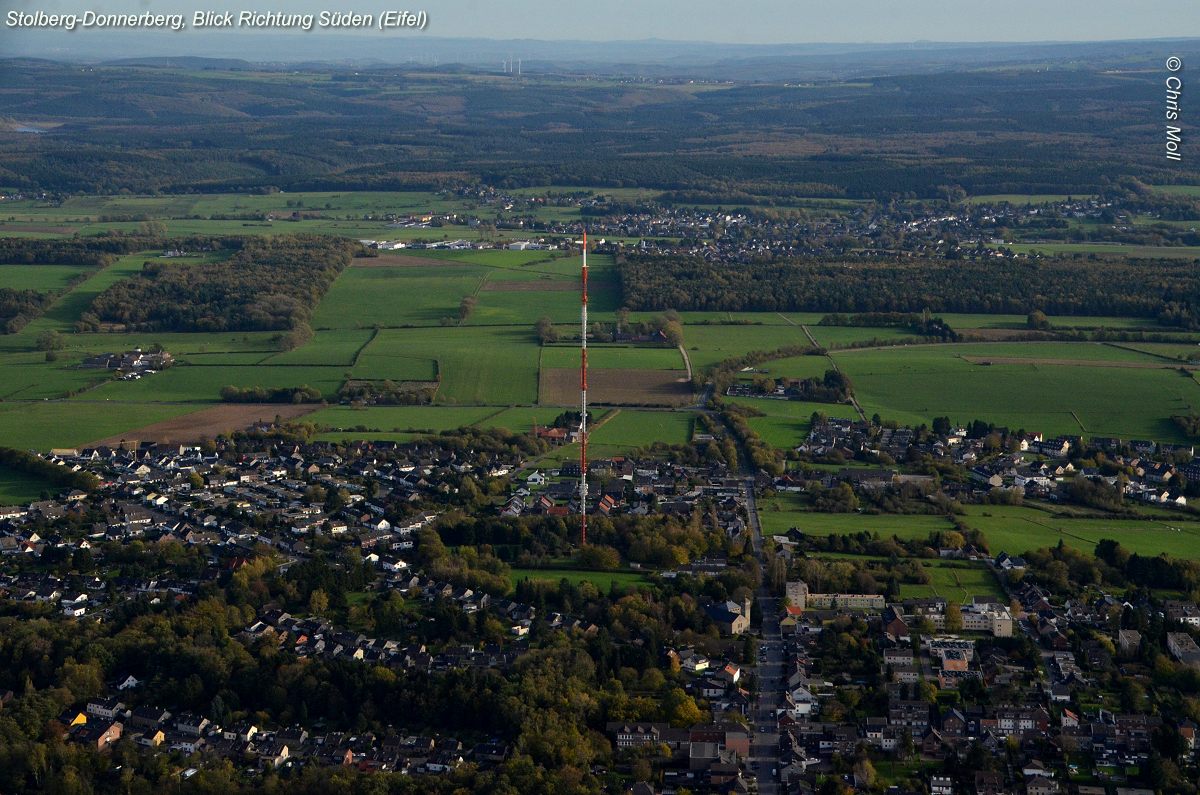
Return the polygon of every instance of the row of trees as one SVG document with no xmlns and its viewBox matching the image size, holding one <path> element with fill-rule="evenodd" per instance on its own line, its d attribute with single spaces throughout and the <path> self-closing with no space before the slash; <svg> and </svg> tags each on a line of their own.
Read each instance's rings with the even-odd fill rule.
<svg viewBox="0 0 1200 795">
<path fill-rule="evenodd" d="M 74 471 L 69 468 L 53 464 L 29 452 L 8 447 L 0 447 L 0 466 L 30 475 L 60 487 L 91 491 L 98 487 L 100 480 L 96 475 L 86 471 Z"/>
<path fill-rule="evenodd" d="M 294 387 L 273 387 L 253 386 L 241 387 L 228 385 L 220 389 L 220 396 L 223 401 L 237 403 L 318 403 L 323 400 L 323 396 L 319 389 L 306 385 L 302 385 Z"/>
<path fill-rule="evenodd" d="M 761 416 L 761 412 L 748 405 L 724 401 L 714 396 L 712 402 L 719 411 L 721 416 L 743 447 L 751 465 L 755 468 L 774 476 L 782 474 L 784 470 L 782 451 L 765 441 L 751 426 L 748 420 L 755 416 Z"/>
</svg>

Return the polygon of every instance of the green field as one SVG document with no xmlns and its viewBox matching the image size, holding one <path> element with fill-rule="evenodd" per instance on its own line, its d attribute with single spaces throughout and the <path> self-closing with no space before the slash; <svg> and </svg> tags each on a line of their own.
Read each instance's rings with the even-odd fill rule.
<svg viewBox="0 0 1200 795">
<path fill-rule="evenodd" d="M 433 193 L 420 191 L 398 192 L 311 192 L 260 194 L 195 194 L 163 196 L 110 195 L 69 197 L 59 204 L 45 205 L 35 200 L 6 203 L 6 215 L 21 220 L 53 221 L 58 223 L 77 222 L 97 222 L 101 216 L 140 215 L 161 219 L 179 218 L 189 216 L 280 213 L 287 214 L 300 210 L 306 211 L 409 214 L 444 211 L 457 206 L 457 202 L 446 202 Z"/>
<path fill-rule="evenodd" d="M 502 406 L 534 404 L 537 399 L 538 346 L 531 327 L 463 327 L 457 328 L 384 329 L 364 352 L 354 372 L 355 378 L 429 379 L 435 371 L 430 365 L 435 362 L 442 381 L 437 394 L 438 402 Z"/>
<path fill-rule="evenodd" d="M 1171 193 L 1188 196 L 1200 196 L 1200 186 L 1194 185 L 1152 185 L 1154 189 L 1167 193 Z"/>
<path fill-rule="evenodd" d="M 629 369 L 684 370 L 684 363 L 678 350 L 670 347 L 642 347 L 615 345 L 588 345 L 588 369 Z M 580 349 L 575 345 L 543 346 L 541 353 L 541 366 L 549 368 L 578 368 L 580 361 Z"/>
<path fill-rule="evenodd" d="M 494 283 L 477 294 L 477 304 L 474 311 L 466 321 L 466 325 L 491 325 L 504 324 L 533 326 L 537 319 L 544 316 L 557 323 L 569 323 L 579 316 L 579 299 L 576 293 L 566 290 L 517 290 L 507 291 L 492 289 Z"/>
<path fill-rule="evenodd" d="M 428 333 L 425 348 L 437 355 L 442 381 L 437 397 L 439 402 L 473 403 L 495 405 L 534 404 L 537 399 L 537 361 L 538 347 L 529 328 L 500 327 L 496 328 L 463 328 L 448 334 Z M 402 335 L 406 338 L 413 336 L 410 332 Z"/>
<path fill-rule="evenodd" d="M 1006 551 L 1015 554 L 1037 548 L 1054 546 L 1061 540 L 1065 544 L 1091 553 L 1098 541 L 1104 538 L 1115 539 L 1132 551 L 1145 555 L 1167 554 L 1187 558 L 1200 558 L 1200 522 L 1167 515 L 1149 519 L 1061 518 L 1038 508 L 1003 506 L 968 506 L 965 520 L 969 526 L 984 532 L 993 552 Z"/>
<path fill-rule="evenodd" d="M 548 569 L 514 568 L 510 572 L 510 579 L 514 585 L 524 580 L 544 581 L 556 583 L 564 579 L 580 584 L 587 582 L 591 583 L 602 592 L 607 592 L 613 583 L 619 587 L 643 585 L 649 583 L 647 578 L 643 573 L 627 571 L 588 571 L 573 569 Z"/>
<path fill-rule="evenodd" d="M 264 364 L 268 360 L 279 354 L 268 351 L 249 352 L 225 351 L 213 351 L 187 354 L 177 360 L 185 364 L 202 367 L 218 367 L 230 365 L 244 366 Z"/>
<path fill-rule="evenodd" d="M 18 290 L 32 290 L 40 292 L 49 292 L 65 288 L 72 279 L 90 270 L 81 266 L 49 264 L 20 265 L 12 264 L 0 264 L 0 288 L 8 288 Z"/>
<path fill-rule="evenodd" d="M 618 447 L 629 449 L 648 445 L 656 440 L 676 444 L 684 444 L 690 441 L 694 417 L 690 412 L 660 411 L 621 409 L 609 420 L 598 426 L 589 436 L 589 444 L 595 444 L 597 448 Z"/>
<path fill-rule="evenodd" d="M 998 342 L 992 343 L 929 344 L 912 346 L 903 346 L 883 353 L 897 355 L 902 358 L 911 356 L 918 357 L 929 354 L 944 358 L 975 357 L 1038 359 L 1057 359 L 1078 361 L 1133 362 L 1155 363 L 1155 358 L 1150 354 L 1137 350 L 1132 350 L 1123 343 L 1113 345 L 1095 342 Z M 872 352 L 854 352 L 837 353 L 839 360 L 853 361 L 862 356 L 871 356 Z"/>
<path fill-rule="evenodd" d="M 969 505 L 962 518 L 968 526 L 984 533 L 992 555 L 1004 551 L 1014 555 L 1062 543 L 1092 553 L 1097 542 L 1104 538 L 1115 539 L 1131 551 L 1146 555 L 1166 554 L 1187 558 L 1200 558 L 1200 521 L 1181 518 L 1177 515 L 1149 516 L 1144 519 L 1114 518 L 1064 518 L 1035 506 L 987 506 Z M 883 538 L 894 536 L 902 539 L 925 538 L 933 530 L 953 530 L 953 525 L 946 517 L 929 515 L 873 515 L 860 513 L 830 514 L 807 511 L 796 495 L 783 494 L 760 501 L 759 512 L 765 534 L 783 533 L 794 527 L 810 535 L 876 533 Z"/>
<path fill-rule="evenodd" d="M 684 325 L 684 346 L 687 350 L 694 369 L 702 369 L 716 364 L 724 360 L 758 350 L 769 351 L 788 346 L 809 346 L 810 342 L 803 329 L 798 326 L 786 325 L 689 325 Z"/>
<path fill-rule="evenodd" d="M 531 431 L 535 423 L 540 426 L 549 426 L 565 410 L 557 407 L 523 407 L 503 409 L 476 423 L 477 427 L 503 428 L 513 432 L 522 433 Z M 607 414 L 606 409 L 594 412 L 590 412 L 594 423 Z"/>
<path fill-rule="evenodd" d="M 557 323 L 567 324 L 578 320 L 580 311 L 580 262 L 577 256 L 558 256 L 547 258 L 555 252 L 503 251 L 478 251 L 462 255 L 463 260 L 490 268 L 475 296 L 478 302 L 466 325 L 531 324 L 544 315 Z M 589 313 L 594 321 L 612 321 L 621 301 L 612 257 L 595 254 L 589 258 Z M 520 263 L 522 257 L 529 260 L 528 264 L 506 264 L 510 260 L 514 263 Z"/>
<path fill-rule="evenodd" d="M 809 330 L 820 346 L 831 349 L 869 343 L 890 344 L 901 339 L 922 339 L 909 329 L 888 327 L 816 326 L 808 326 Z"/>
<path fill-rule="evenodd" d="M 343 406 L 335 406 L 319 410 L 305 417 L 305 421 L 343 431 L 361 426 L 373 431 L 421 433 L 432 433 L 475 424 L 496 413 L 496 409 L 489 407 L 396 406 L 380 406 L 364 408 L 354 408 Z M 367 438 L 376 438 L 368 434 L 355 434 Z"/>
<path fill-rule="evenodd" d="M 311 341 L 297 349 L 276 354 L 265 359 L 262 363 L 268 365 L 325 365 L 349 367 L 355 363 L 356 356 L 372 338 L 374 331 L 366 329 L 333 329 L 316 332 Z"/>
<path fill-rule="evenodd" d="M 1076 434 L 1182 441 L 1181 434 L 1169 418 L 1200 406 L 1200 384 L 1172 370 L 1047 364 L 1035 362 L 984 365 L 967 362 L 962 356 L 1063 359 L 1081 361 L 1166 363 L 1140 352 L 1089 343 L 1003 344 L 918 346 L 884 350 L 834 353 L 842 370 L 852 379 L 857 397 L 867 414 L 877 413 L 905 424 L 917 424 L 944 415 L 961 424 L 977 418 L 1015 429 L 1037 430 L 1050 435 Z"/>
<path fill-rule="evenodd" d="M 426 228 L 391 228 L 385 220 L 350 220 L 330 218 L 308 219 L 240 220 L 171 219 L 165 224 L 170 235 L 240 236 L 306 234 L 332 235 L 356 239 L 420 241 L 427 243 L 460 239 L 476 241 L 485 239 L 485 233 L 463 226 L 436 229 Z M 136 235 L 142 226 L 141 222 L 108 222 L 67 223 L 53 231 L 46 231 L 42 222 L 0 222 L 0 233 L 6 236 L 47 238 L 96 235 L 116 232 Z M 487 238 L 517 239 L 522 236 L 512 231 L 503 231 Z"/>
<path fill-rule="evenodd" d="M 55 493 L 59 490 L 49 483 L 31 475 L 5 467 L 0 467 L 0 505 L 23 505 L 40 498 L 43 492 Z"/>
<path fill-rule="evenodd" d="M 939 596 L 964 604 L 970 603 L 975 596 L 985 596 L 1006 600 L 1006 595 L 994 572 L 986 563 L 973 561 L 932 558 L 919 558 L 919 563 L 929 574 L 930 582 L 926 584 L 900 583 L 900 595 L 903 599 Z M 811 557 L 831 561 L 843 560 L 856 561 L 886 561 L 885 557 L 844 553 L 810 552 Z"/>
<path fill-rule="evenodd" d="M 437 326 L 445 318 L 453 318 L 456 324 L 460 299 L 474 294 L 487 271 L 481 267 L 454 263 L 439 264 L 431 260 L 431 266 L 349 267 L 339 276 L 314 313 L 312 324 L 314 328 L 369 328 L 375 326 L 391 328 L 407 325 Z"/>
<path fill-rule="evenodd" d="M 1149 331 L 1154 331 L 1160 333 L 1172 333 L 1176 330 L 1158 324 L 1154 318 L 1134 317 L 1088 316 L 1079 316 L 1057 315 L 1049 318 L 1053 327 L 1057 329 L 1127 329 Z"/>
<path fill-rule="evenodd" d="M 137 347 L 146 348 L 158 343 L 182 360 L 194 355 L 216 356 L 222 354 L 235 354 L 239 355 L 258 354 L 262 359 L 278 353 L 277 337 L 279 332 L 265 331 L 241 332 L 151 332 L 105 333 L 68 333 L 64 335 L 66 350 L 82 353 L 128 350 Z"/>
<path fill-rule="evenodd" d="M 367 432 L 353 431 L 332 431 L 315 434 L 314 438 L 319 441 L 338 443 L 348 443 L 358 441 L 386 442 L 407 443 L 420 439 L 429 435 L 425 433 L 407 432 L 387 432 L 371 431 Z"/>
<path fill-rule="evenodd" d="M 36 352 L 23 353 L 0 353 L 0 367 L 5 375 L 0 382 L 0 400 L 40 400 L 60 397 L 69 392 L 74 392 L 106 381 L 112 376 L 104 371 L 79 369 L 75 366 L 81 357 L 63 355 L 58 362 L 45 362 L 45 354 Z"/>
<path fill-rule="evenodd" d="M 727 320 L 731 323 L 740 322 L 767 325 L 817 325 L 824 316 L 824 313 L 807 313 L 789 312 L 785 313 L 769 312 L 729 312 L 724 314 L 723 320 Z M 686 320 L 692 313 L 682 313 Z"/>
<path fill-rule="evenodd" d="M 320 432 L 316 437 L 333 441 L 362 440 L 407 441 L 420 436 L 470 426 L 477 428 L 500 428 L 526 435 L 535 425 L 551 425 L 563 410 L 530 406 L 499 408 L 492 406 L 375 406 L 356 408 L 345 406 L 329 406 L 305 416 L 305 421 L 334 430 Z M 594 413 L 593 423 L 607 416 L 606 410 Z M 578 455 L 578 448 L 572 447 L 567 459 Z"/>
<path fill-rule="evenodd" d="M 457 250 L 431 249 L 433 250 L 405 250 L 405 253 L 441 260 L 450 260 L 500 269 L 507 269 L 520 273 L 564 275 L 569 272 L 577 274 L 581 264 L 578 258 L 569 256 L 564 252 L 556 250 L 511 250 L 507 249 Z M 566 259 L 572 264 L 560 261 Z M 589 266 L 595 264 L 589 260 Z"/>
<path fill-rule="evenodd" d="M 852 405 L 737 397 L 728 399 L 734 402 L 752 407 L 766 416 L 749 418 L 749 424 L 768 444 L 783 449 L 791 449 L 806 439 L 811 425 L 810 420 L 813 412 L 820 412 L 829 417 L 859 419 Z"/>
<path fill-rule="evenodd" d="M 695 417 L 691 412 L 679 411 L 659 411 L 622 408 L 612 410 L 602 416 L 594 417 L 589 437 L 589 457 L 598 458 L 627 455 L 640 448 L 647 447 L 657 441 L 673 444 L 685 444 L 690 440 Z M 560 461 L 576 459 L 579 454 L 578 444 L 571 444 L 555 448 L 545 457 L 549 461 Z M 522 409 L 512 409 L 519 415 Z"/>
<path fill-rule="evenodd" d="M 428 336 L 429 332 L 425 330 L 405 332 L 397 332 L 393 330 L 381 330 L 358 354 L 357 363 L 351 371 L 355 378 L 368 380 L 427 381 L 437 378 L 438 366 L 431 349 L 413 343 L 417 337 Z M 441 334 L 448 336 L 452 333 L 448 329 Z M 325 332 L 317 332 L 318 337 Z"/>
<path fill-rule="evenodd" d="M 21 449 L 45 449 L 76 446 L 198 410 L 200 406 L 179 404 L 55 401 L 28 403 L 0 403 L 0 441 L 3 445 Z"/>
<path fill-rule="evenodd" d="M 386 253 L 377 260 L 359 260 L 340 275 L 314 314 L 313 325 L 317 329 L 459 325 L 459 305 L 464 297 L 473 297 L 477 305 L 462 325 L 524 325 L 531 328 L 539 317 L 546 316 L 557 322 L 568 323 L 579 317 L 578 260 L 555 252 L 494 250 L 421 250 L 401 254 L 409 260 L 420 259 L 429 263 L 389 265 Z M 594 271 L 588 304 L 596 319 L 609 319 L 618 307 L 619 296 L 609 257 L 595 256 L 589 264 Z"/>
<path fill-rule="evenodd" d="M 901 584 L 900 589 L 902 598 L 922 597 L 935 595 L 963 603 L 970 603 L 973 596 L 988 596 L 1003 599 L 1005 595 L 994 573 L 983 564 L 952 561 L 928 560 L 921 563 L 930 574 L 931 581 L 928 585 L 908 584 Z"/>
<path fill-rule="evenodd" d="M 1176 344 L 1166 343 L 1119 343 L 1123 347 L 1130 348 L 1168 359 L 1183 361 L 1193 361 L 1200 358 L 1200 345 L 1194 343 L 1180 343 Z"/>
</svg>

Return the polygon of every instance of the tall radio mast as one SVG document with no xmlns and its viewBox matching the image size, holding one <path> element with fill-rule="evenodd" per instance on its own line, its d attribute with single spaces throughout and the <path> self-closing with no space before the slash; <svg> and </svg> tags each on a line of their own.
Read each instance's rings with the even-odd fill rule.
<svg viewBox="0 0 1200 795">
<path fill-rule="evenodd" d="M 583 234 L 581 275 L 582 283 L 581 310 L 581 358 L 580 381 L 581 413 L 580 436 L 580 482 L 579 487 L 581 526 L 581 546 L 587 546 L 587 502 L 588 494 L 587 473 L 588 469 L 587 448 L 588 431 L 587 426 L 587 368 L 588 282 L 587 253 L 587 238 L 585 230 Z"/>
</svg>

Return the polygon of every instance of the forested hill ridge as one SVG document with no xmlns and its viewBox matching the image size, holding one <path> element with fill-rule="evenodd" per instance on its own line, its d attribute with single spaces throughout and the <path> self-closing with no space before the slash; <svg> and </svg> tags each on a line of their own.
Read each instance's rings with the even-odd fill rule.
<svg viewBox="0 0 1200 795">
<path fill-rule="evenodd" d="M 1151 183 L 1195 182 L 1200 176 L 1189 164 L 1164 161 L 1161 141 L 1146 134 L 1145 124 L 1160 114 L 1161 74 L 1095 57 L 1070 67 L 975 70 L 966 65 L 925 74 L 885 74 L 851 82 L 833 80 L 805 83 L 693 82 L 687 74 L 657 83 L 618 79 L 592 80 L 561 74 L 514 75 L 407 67 L 308 67 L 290 72 L 251 69 L 190 71 L 176 67 L 88 66 L 26 60 L 4 61 L 0 101 L 0 183 L 18 190 L 98 193 L 281 190 L 429 189 L 476 180 L 499 186 L 546 185 L 637 186 L 666 190 L 781 195 L 838 196 L 870 198 L 941 195 L 945 186 L 958 185 L 971 194 L 1095 193 L 1105 179 L 1135 172 Z"/>
<path fill-rule="evenodd" d="M 1025 313 L 1031 305 L 1056 314 L 1154 317 L 1171 326 L 1193 322 L 1192 308 L 1200 294 L 1200 280 L 1193 262 L 1186 260 L 1098 260 L 1063 258 L 1006 262 L 1002 265 L 993 261 L 920 259 L 869 261 L 839 259 L 787 260 L 759 263 L 712 263 L 700 258 L 633 256 L 618 259 L 624 301 L 633 310 L 652 310 L 666 306 L 681 310 L 887 312 L 919 312 L 925 309 L 937 312 Z"/>
</svg>

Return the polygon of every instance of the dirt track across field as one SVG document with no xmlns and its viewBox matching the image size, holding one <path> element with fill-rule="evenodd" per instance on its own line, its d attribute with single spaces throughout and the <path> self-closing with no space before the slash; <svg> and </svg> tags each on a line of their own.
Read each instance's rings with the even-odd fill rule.
<svg viewBox="0 0 1200 795">
<path fill-rule="evenodd" d="M 588 373 L 588 396 L 591 403 L 655 406 L 676 406 L 690 403 L 693 398 L 691 381 L 683 370 L 615 369 L 595 369 Z M 542 368 L 539 382 L 539 401 L 542 405 L 567 406 L 577 404 L 579 400 L 579 371 L 574 368 Z"/>
<path fill-rule="evenodd" d="M 1103 360 L 1084 360 L 1026 357 L 998 357 L 964 356 L 964 360 L 971 363 L 983 365 L 1000 364 L 1037 364 L 1051 366 L 1075 366 L 1121 368 L 1132 369 L 1179 369 L 1196 370 L 1200 369 L 1200 365 L 1166 362 L 1109 361 Z"/>
<path fill-rule="evenodd" d="M 237 404 L 230 403 L 215 406 L 155 423 L 92 442 L 89 446 L 116 446 L 123 441 L 147 441 L 159 443 L 182 443 L 193 442 L 206 438 L 213 438 L 221 434 L 246 428 L 259 421 L 271 421 L 277 416 L 288 420 L 303 416 L 319 408 L 318 404 Z"/>
</svg>

